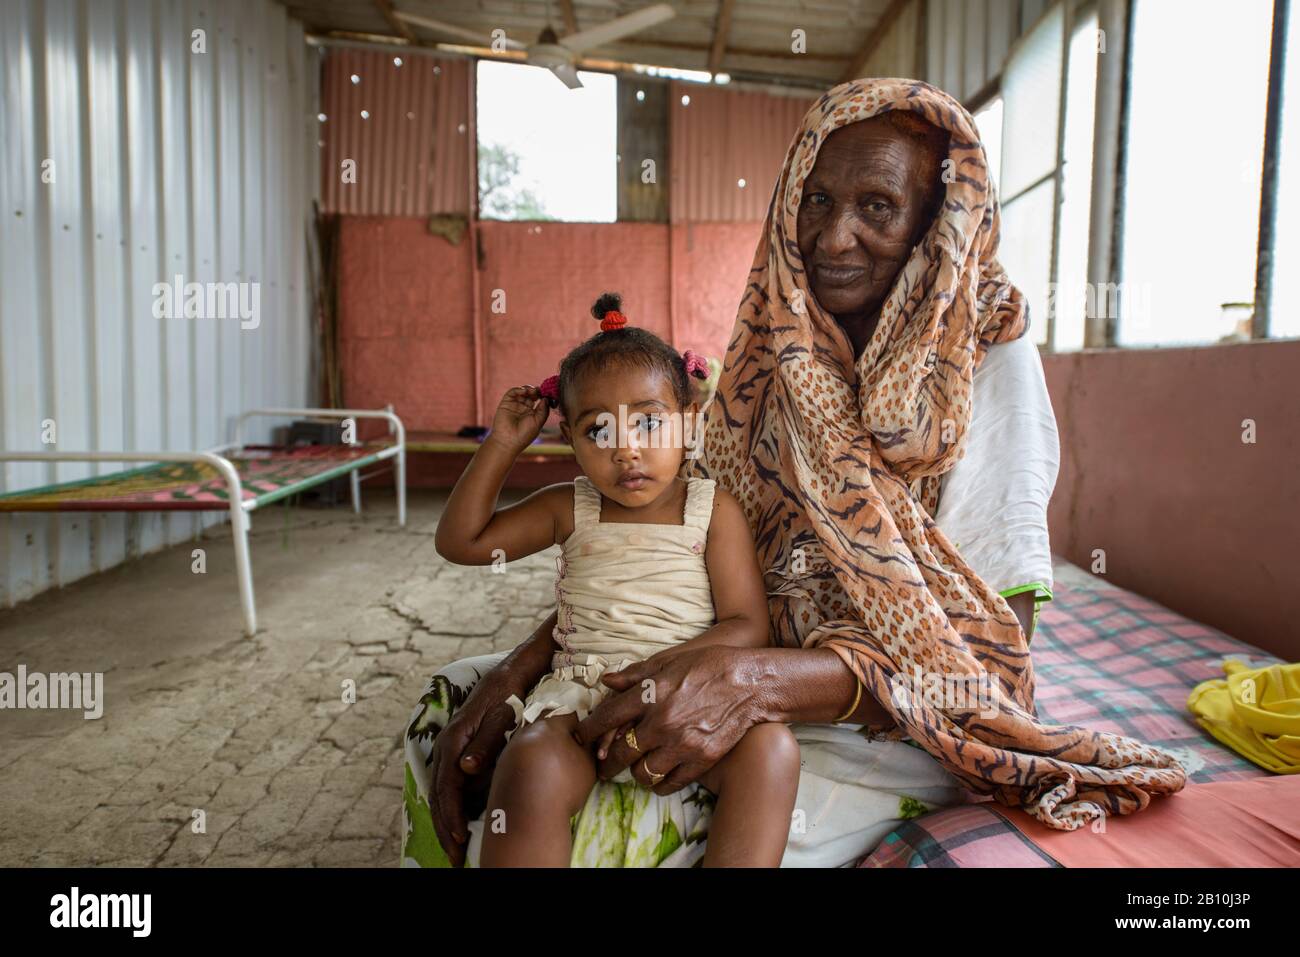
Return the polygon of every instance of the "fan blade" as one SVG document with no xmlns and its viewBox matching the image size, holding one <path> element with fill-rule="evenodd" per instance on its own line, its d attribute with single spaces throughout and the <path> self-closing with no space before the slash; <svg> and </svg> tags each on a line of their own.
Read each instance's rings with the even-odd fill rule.
<svg viewBox="0 0 1300 957">
<path fill-rule="evenodd" d="M 476 46 L 491 47 L 492 40 L 477 32 L 422 16 L 399 11 L 394 11 L 393 15 L 400 20 L 423 27 L 433 32 L 470 41 Z M 522 50 L 526 49 L 526 44 L 506 37 L 503 42 L 508 49 Z"/>
<path fill-rule="evenodd" d="M 676 15 L 674 8 L 666 3 L 659 3 L 633 12 L 600 25 L 589 28 L 559 39 L 558 43 L 567 49 L 580 54 L 586 51 L 615 41 L 672 18 Z"/>
<path fill-rule="evenodd" d="M 571 64 L 567 64 L 551 68 L 551 72 L 567 87 L 571 90 L 584 88 L 582 83 L 578 77 L 576 68 Z"/>
</svg>

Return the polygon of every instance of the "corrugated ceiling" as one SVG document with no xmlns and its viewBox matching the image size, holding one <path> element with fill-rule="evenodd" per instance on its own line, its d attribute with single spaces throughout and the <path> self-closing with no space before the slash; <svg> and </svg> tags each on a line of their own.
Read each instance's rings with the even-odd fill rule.
<svg viewBox="0 0 1300 957">
<path fill-rule="evenodd" d="M 836 83 L 869 39 L 893 0 L 733 0 L 725 52 L 718 70 L 739 79 L 782 79 L 822 86 Z M 677 16 L 623 41 L 602 47 L 590 53 L 595 58 L 696 70 L 706 70 L 720 7 L 720 0 L 672 0 Z M 561 37 L 567 32 L 562 4 L 557 0 L 445 0 L 399 0 L 391 5 L 400 11 L 427 16 L 483 35 L 485 47 L 493 29 L 504 29 L 508 37 L 532 44 L 549 20 Z M 401 36 L 383 12 L 381 0 L 279 0 L 313 32 L 321 36 L 336 32 Z M 573 0 L 571 7 L 579 31 L 650 5 L 653 0 Z M 416 36 L 426 42 L 468 42 L 437 35 L 421 27 L 413 27 Z M 792 30 L 804 30 L 807 49 L 802 53 L 792 52 Z"/>
</svg>

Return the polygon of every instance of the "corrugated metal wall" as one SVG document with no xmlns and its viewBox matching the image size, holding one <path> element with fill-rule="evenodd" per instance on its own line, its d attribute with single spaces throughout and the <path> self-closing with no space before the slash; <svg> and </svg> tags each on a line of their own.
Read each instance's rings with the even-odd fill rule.
<svg viewBox="0 0 1300 957">
<path fill-rule="evenodd" d="M 913 0 L 898 15 L 860 71 L 862 77 L 895 77 L 916 78 L 922 72 L 917 60 L 924 47 L 918 40 L 918 32 L 924 5 L 928 0 Z"/>
<path fill-rule="evenodd" d="M 926 80 L 966 103 L 1000 73 L 1012 42 L 1033 24 L 1050 4 L 1049 0 L 923 0 L 928 3 L 925 19 L 926 41 Z"/>
<path fill-rule="evenodd" d="M 412 50 L 384 51 L 332 48 L 325 52 L 320 113 L 327 118 L 320 123 L 322 204 L 325 211 L 374 215 L 426 216 L 435 213 L 469 213 L 472 143 L 471 106 L 471 59 L 432 56 Z M 349 158 L 355 162 L 355 182 L 344 182 L 342 163 Z"/>
<path fill-rule="evenodd" d="M 227 441 L 230 420 L 241 407 L 307 403 L 312 350 L 304 241 L 319 165 L 315 143 L 318 62 L 304 44 L 302 27 L 270 0 L 6 0 L 0 20 L 0 447 L 11 450 L 203 449 Z M 200 520 L 191 515 L 0 515 L 0 605 L 7 605 L 195 534 Z M 155 319 L 153 286 L 180 274 L 184 280 L 259 283 L 259 326 L 243 330 L 238 319 Z M 0 473 L 0 489 L 10 491 L 116 471 L 122 465 L 7 464 Z M 43 421 L 57 424 L 57 445 L 42 446 Z M 195 30 L 203 30 L 204 52 L 195 52 Z M 251 437 L 266 437 L 265 421 Z"/>
<path fill-rule="evenodd" d="M 671 181 L 669 194 L 670 222 L 740 222 L 764 220 L 775 184 L 790 145 L 804 115 L 817 97 L 790 97 L 716 86 L 673 82 L 669 95 Z"/>
</svg>

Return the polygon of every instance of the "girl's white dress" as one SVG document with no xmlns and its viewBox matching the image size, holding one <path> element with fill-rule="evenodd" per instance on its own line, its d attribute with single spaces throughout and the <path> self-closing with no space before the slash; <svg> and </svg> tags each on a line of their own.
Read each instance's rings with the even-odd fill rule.
<svg viewBox="0 0 1300 957">
<path fill-rule="evenodd" d="M 599 681 L 601 676 L 697 636 L 715 624 L 715 612 L 705 556 L 716 482 L 710 478 L 690 477 L 681 525 L 600 522 L 601 496 L 586 476 L 574 479 L 574 529 L 557 560 L 557 624 L 553 634 L 560 649 L 553 657 L 553 671 L 542 679 L 523 702 L 515 695 L 508 700 L 517 715 L 514 730 L 548 715 L 572 713 L 582 719 L 613 691 Z M 697 784 L 670 795 L 662 797 L 640 786 L 626 769 L 610 781 L 599 781 L 590 795 L 574 835 L 572 866 L 692 866 L 702 858 L 715 796 Z M 470 822 L 466 864 L 477 867 L 485 819 Z"/>
<path fill-rule="evenodd" d="M 552 635 L 560 649 L 553 657 L 551 673 L 543 678 L 523 702 L 515 695 L 508 700 L 516 713 L 516 729 L 548 715 L 574 713 L 582 720 L 612 691 L 599 680 L 604 671 L 615 671 L 702 634 L 716 623 L 705 552 L 715 490 L 714 479 L 689 478 L 682 524 L 640 524 L 600 522 L 602 496 L 585 475 L 574 479 L 574 527 L 557 560 L 557 625 Z M 625 770 L 616 781 L 635 780 Z"/>
</svg>

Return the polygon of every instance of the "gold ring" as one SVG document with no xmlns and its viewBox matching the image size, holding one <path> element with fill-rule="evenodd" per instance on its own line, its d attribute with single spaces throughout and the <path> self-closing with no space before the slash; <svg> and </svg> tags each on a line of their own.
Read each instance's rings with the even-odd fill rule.
<svg viewBox="0 0 1300 957">
<path fill-rule="evenodd" d="M 666 777 L 666 774 L 662 774 L 654 772 L 648 767 L 647 759 L 643 759 L 643 768 L 651 780 L 651 786 L 656 785 Z"/>
<path fill-rule="evenodd" d="M 638 753 L 642 752 L 638 744 L 634 728 L 630 728 L 623 737 L 628 746 Z"/>
</svg>

